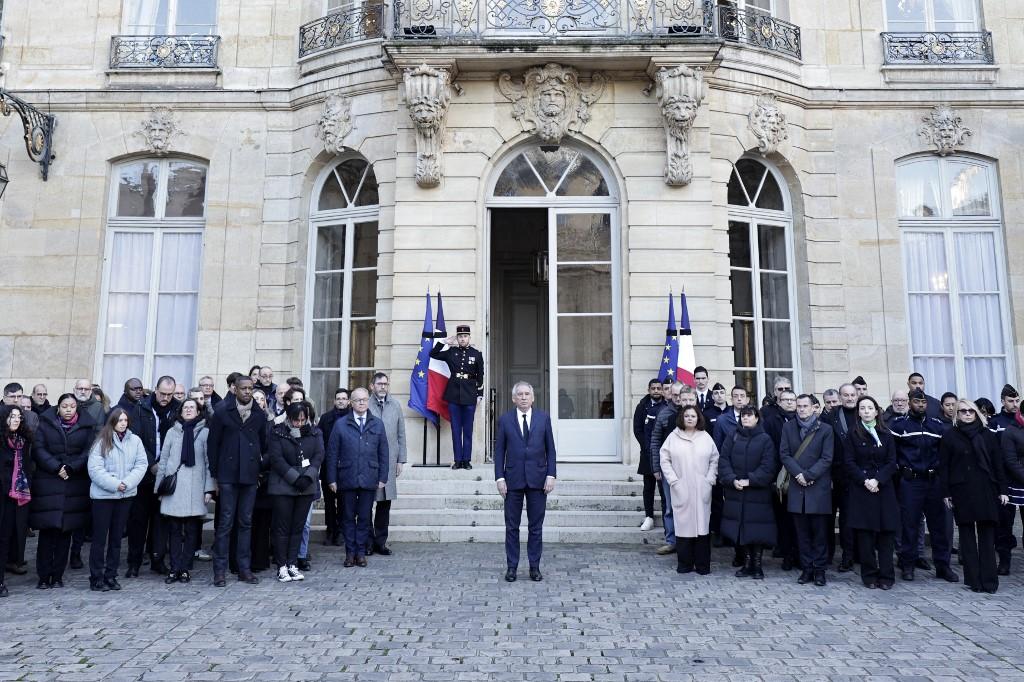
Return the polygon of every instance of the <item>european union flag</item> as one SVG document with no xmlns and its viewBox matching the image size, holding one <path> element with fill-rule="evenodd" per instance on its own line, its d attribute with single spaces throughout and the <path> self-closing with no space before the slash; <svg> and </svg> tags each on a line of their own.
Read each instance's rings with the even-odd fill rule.
<svg viewBox="0 0 1024 682">
<path fill-rule="evenodd" d="M 659 371 L 659 379 L 662 383 L 675 380 L 679 349 L 678 342 L 678 329 L 676 325 L 674 310 L 673 298 L 670 292 L 668 297 L 669 305 L 669 310 L 666 331 L 666 337 L 661 365 Z"/>
<path fill-rule="evenodd" d="M 428 291 L 426 298 L 425 318 L 422 331 L 420 348 L 412 371 L 410 383 L 410 397 L 408 403 L 408 407 L 419 413 L 434 424 L 438 424 L 438 415 L 427 408 L 428 390 L 428 371 L 430 359 L 429 355 L 433 345 L 434 330 L 431 298 Z"/>
</svg>

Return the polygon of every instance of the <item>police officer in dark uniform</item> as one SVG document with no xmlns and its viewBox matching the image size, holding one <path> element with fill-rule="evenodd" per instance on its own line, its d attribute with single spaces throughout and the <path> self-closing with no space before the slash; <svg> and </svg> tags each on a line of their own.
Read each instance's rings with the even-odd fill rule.
<svg viewBox="0 0 1024 682">
<path fill-rule="evenodd" d="M 957 583 L 960 578 L 950 567 L 950 554 L 951 538 L 947 531 L 946 516 L 938 474 L 940 460 L 939 444 L 948 427 L 940 420 L 927 415 L 928 403 L 926 394 L 920 388 L 909 392 L 910 412 L 893 420 L 891 431 L 895 438 L 900 479 L 898 492 L 901 512 L 902 531 L 899 561 L 902 580 L 914 580 L 914 571 L 918 558 L 918 535 L 920 531 L 919 520 L 923 511 L 930 535 L 936 577 Z"/>
<path fill-rule="evenodd" d="M 454 461 L 452 469 L 471 469 L 473 426 L 477 404 L 483 397 L 484 362 L 481 352 L 470 346 L 470 327 L 466 325 L 458 325 L 455 336 L 436 343 L 430 354 L 431 358 L 444 361 L 449 366 L 450 376 L 443 398 L 449 403 L 453 441 Z"/>
</svg>

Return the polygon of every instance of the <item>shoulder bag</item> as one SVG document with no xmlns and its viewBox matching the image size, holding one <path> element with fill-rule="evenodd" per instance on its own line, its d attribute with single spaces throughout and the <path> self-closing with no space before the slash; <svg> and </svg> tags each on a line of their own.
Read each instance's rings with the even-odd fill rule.
<svg viewBox="0 0 1024 682">
<path fill-rule="evenodd" d="M 783 465 L 779 473 L 775 482 L 775 488 L 780 500 L 783 501 L 788 492 L 791 481 L 791 477 L 787 468 Z M 809 445 L 820 426 L 820 422 L 817 422 L 813 428 L 804 439 L 793 457 L 799 464 L 799 459 Z"/>
</svg>

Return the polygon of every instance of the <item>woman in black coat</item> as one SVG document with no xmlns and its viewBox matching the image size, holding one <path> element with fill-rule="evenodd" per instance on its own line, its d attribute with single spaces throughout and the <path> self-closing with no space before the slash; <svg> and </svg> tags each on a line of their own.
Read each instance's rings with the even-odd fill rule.
<svg viewBox="0 0 1024 682">
<path fill-rule="evenodd" d="M 32 471 L 31 454 L 33 437 L 24 418 L 22 408 L 15 406 L 1 406 L 0 411 L 0 598 L 9 596 L 5 581 L 5 571 L 16 528 L 16 514 L 19 507 L 29 503 Z"/>
<path fill-rule="evenodd" d="M 268 456 L 270 469 L 268 491 L 273 508 L 272 545 L 280 583 L 304 579 L 297 566 L 300 545 L 307 517 L 317 491 L 319 471 L 324 459 L 324 447 L 321 433 L 311 422 L 309 405 L 303 402 L 292 402 L 286 409 L 287 421 L 275 427 L 270 437 Z"/>
<path fill-rule="evenodd" d="M 724 441 L 719 460 L 719 483 L 722 487 L 724 495 L 721 525 L 721 534 L 745 552 L 745 564 L 735 573 L 736 577 L 764 578 L 762 562 L 763 548 L 776 544 L 777 532 L 772 503 L 772 485 L 776 476 L 778 459 L 774 444 L 759 422 L 759 414 L 756 408 L 748 406 L 740 410 L 740 423 L 733 437 Z"/>
<path fill-rule="evenodd" d="M 79 413 L 77 400 L 73 394 L 62 394 L 54 408 L 42 415 L 35 436 L 33 455 L 36 470 L 32 483 L 32 500 L 30 509 L 29 526 L 39 531 L 36 563 L 38 578 L 37 588 L 63 587 L 63 575 L 68 562 L 72 531 L 85 527 L 91 513 L 90 494 L 90 480 L 87 469 L 88 454 L 94 439 L 96 425 L 86 412 Z"/>
<path fill-rule="evenodd" d="M 953 510 L 960 537 L 960 556 L 963 562 L 965 584 L 974 592 L 996 593 L 998 586 L 995 546 L 995 536 L 999 521 L 1001 505 L 1008 504 L 1007 488 L 1002 455 L 997 437 L 987 429 L 986 420 L 972 401 L 961 399 L 958 404 L 953 428 L 944 435 L 940 443 L 940 484 L 946 505 Z"/>
<path fill-rule="evenodd" d="M 894 477 L 898 470 L 894 437 L 881 421 L 881 408 L 871 396 L 862 396 L 857 402 L 858 420 L 843 439 L 845 474 L 848 484 L 848 504 L 849 526 L 854 530 L 860 558 L 862 581 L 867 588 L 891 589 L 895 581 L 895 569 L 893 558 L 896 532 L 900 529 L 900 512 L 894 485 Z"/>
</svg>

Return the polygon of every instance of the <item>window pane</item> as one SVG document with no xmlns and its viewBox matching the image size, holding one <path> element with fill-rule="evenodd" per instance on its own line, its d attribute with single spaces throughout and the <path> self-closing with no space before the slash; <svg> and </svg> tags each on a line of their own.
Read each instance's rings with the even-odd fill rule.
<svg viewBox="0 0 1024 682">
<path fill-rule="evenodd" d="M 105 352 L 130 353 L 144 353 L 146 345 L 147 318 L 149 298 L 148 294 L 127 294 L 109 293 L 107 305 L 107 325 L 104 348 Z"/>
<path fill-rule="evenodd" d="M 762 317 L 766 318 L 785 319 L 790 319 L 788 280 L 787 275 L 775 274 L 761 274 L 761 295 Z"/>
<path fill-rule="evenodd" d="M 312 344 L 311 367 L 336 367 L 340 366 L 342 322 L 312 322 Z"/>
<path fill-rule="evenodd" d="M 349 371 L 347 385 L 351 390 L 360 387 L 368 389 L 371 385 L 374 370 L 370 369 L 365 370 Z"/>
<path fill-rule="evenodd" d="M 562 370 L 558 371 L 559 393 L 559 416 L 563 419 L 614 419 L 614 382 L 612 369 Z"/>
<path fill-rule="evenodd" d="M 750 272 L 737 270 L 733 270 L 730 274 L 730 279 L 732 294 L 732 312 L 733 316 L 747 317 L 752 317 L 754 313 L 752 286 L 751 280 L 752 276 Z"/>
<path fill-rule="evenodd" d="M 759 391 L 756 371 L 750 370 L 748 371 L 738 371 L 734 372 L 735 378 L 735 385 L 745 388 L 750 399 L 750 404 L 759 408 L 760 402 L 758 397 Z"/>
<path fill-rule="evenodd" d="M 540 182 L 523 155 L 519 155 L 504 169 L 495 186 L 494 197 L 541 197 L 546 195 L 546 190 Z"/>
<path fill-rule="evenodd" d="M 992 358 L 973 358 L 967 357 L 965 361 L 965 376 L 968 396 L 973 400 L 979 397 L 987 397 L 998 405 L 998 398 L 1001 388 L 1006 381 L 1006 362 L 1004 357 Z"/>
<path fill-rule="evenodd" d="M 343 293 L 344 273 L 337 273 L 315 275 L 314 283 L 314 304 L 313 317 L 318 319 L 331 318 L 344 318 L 343 299 Z"/>
<path fill-rule="evenodd" d="M 765 177 L 763 185 L 756 201 L 756 207 L 771 210 L 785 210 L 785 204 L 782 191 L 774 176 L 769 171 Z"/>
<path fill-rule="evenodd" d="M 930 233 L 916 232 L 904 232 L 904 257 L 909 291 L 914 292 L 946 292 L 949 288 L 949 276 L 946 261 L 944 234 L 937 232 Z"/>
<path fill-rule="evenodd" d="M 159 287 L 162 292 L 197 292 L 199 288 L 202 263 L 202 235 L 197 233 L 166 233 L 162 235 L 161 252 L 161 268 L 159 282 Z"/>
<path fill-rule="evenodd" d="M 158 300 L 155 348 L 157 353 L 195 353 L 198 294 L 160 294 Z"/>
<path fill-rule="evenodd" d="M 727 198 L 728 204 L 746 207 L 750 205 L 750 200 L 745 194 L 741 182 L 738 177 L 736 169 L 734 168 L 730 177 L 727 189 Z"/>
<path fill-rule="evenodd" d="M 994 292 L 1000 290 L 998 266 L 995 243 L 995 234 L 990 232 L 961 232 L 953 234 L 955 258 L 958 276 L 959 291 L 967 293 Z"/>
<path fill-rule="evenodd" d="M 952 325 L 949 298 L 947 294 L 910 294 L 909 299 L 908 321 L 911 340 L 911 352 L 919 354 L 953 354 Z"/>
<path fill-rule="evenodd" d="M 925 15 L 925 1 L 919 0 L 886 0 L 887 17 L 892 30 L 926 30 Z M 894 21 L 899 23 L 898 29 L 893 27 Z"/>
<path fill-rule="evenodd" d="M 372 367 L 374 363 L 375 333 L 376 322 L 371 320 L 364 320 L 351 322 L 351 337 L 349 367 Z"/>
<path fill-rule="evenodd" d="M 941 214 L 939 202 L 939 180 L 938 161 L 933 159 L 911 162 L 897 167 L 897 182 L 899 194 L 900 215 L 904 217 L 935 217 Z"/>
<path fill-rule="evenodd" d="M 125 382 L 131 378 L 138 378 L 143 381 L 142 375 L 144 368 L 144 359 L 142 355 L 106 355 L 103 360 L 102 383 L 105 392 L 113 401 L 120 393 Z"/>
<path fill-rule="evenodd" d="M 729 247 L 730 265 L 734 267 L 751 268 L 750 228 L 749 224 L 735 221 L 729 221 Z"/>
<path fill-rule="evenodd" d="M 371 206 L 379 203 L 378 184 L 372 166 L 368 169 L 365 177 L 356 197 L 354 204 L 356 206 Z"/>
<path fill-rule="evenodd" d="M 578 214 L 561 214 L 557 216 L 557 257 L 559 263 L 587 261 L 611 261 L 611 242 L 610 215 L 606 213 L 580 213 Z"/>
<path fill-rule="evenodd" d="M 351 317 L 370 317 L 376 315 L 377 293 L 377 271 L 375 270 L 357 271 L 352 273 L 352 290 Z"/>
<path fill-rule="evenodd" d="M 929 395 L 939 396 L 946 391 L 957 391 L 955 372 L 955 366 L 953 357 L 914 357 L 912 370 L 920 373 L 926 377 Z"/>
<path fill-rule="evenodd" d="M 333 408 L 334 395 L 337 388 L 341 387 L 340 380 L 340 372 L 336 371 L 311 371 L 310 376 L 309 397 L 317 407 L 318 414 L 322 414 L 327 410 Z"/>
<path fill-rule="evenodd" d="M 126 30 L 130 34 L 153 35 L 168 34 L 168 8 L 169 0 L 129 0 L 125 5 L 127 20 Z"/>
<path fill-rule="evenodd" d="M 552 151 L 542 151 L 538 146 L 523 152 L 533 166 L 548 191 L 554 191 L 558 185 L 563 175 L 567 170 L 571 174 L 580 163 L 581 154 L 577 151 L 564 147 L 560 147 Z"/>
<path fill-rule="evenodd" d="M 747 195 L 753 201 L 757 195 L 762 181 L 768 169 L 760 163 L 751 159 L 741 159 L 735 165 L 737 174 L 746 189 Z"/>
<path fill-rule="evenodd" d="M 558 365 L 613 365 L 612 338 L 612 316 L 587 316 L 585 317 L 558 317 Z"/>
<path fill-rule="evenodd" d="M 317 228 L 316 271 L 342 270 L 345 268 L 345 225 L 331 225 Z"/>
<path fill-rule="evenodd" d="M 556 191 L 557 196 L 609 196 L 608 188 L 602 173 L 589 159 L 580 155 L 578 162 L 573 164 L 571 169 Z"/>
<path fill-rule="evenodd" d="M 960 295 L 960 310 L 963 352 L 967 355 L 1001 355 L 1005 353 L 1003 324 L 999 295 Z"/>
<path fill-rule="evenodd" d="M 180 34 L 216 34 L 216 16 L 217 2 L 213 0 L 178 0 L 177 11 L 177 21 L 176 32 Z"/>
<path fill-rule="evenodd" d="M 557 271 L 558 282 L 557 287 L 558 313 L 606 313 L 612 311 L 612 278 L 610 265 L 594 265 L 570 266 L 560 265 Z"/>
<path fill-rule="evenodd" d="M 338 180 L 333 170 L 327 177 L 321 190 L 318 202 L 318 210 L 322 211 L 327 210 L 348 208 L 348 202 L 343 194 Z"/>
<path fill-rule="evenodd" d="M 784 227 L 771 225 L 759 225 L 758 232 L 759 263 L 762 269 L 787 271 L 786 237 L 786 231 Z"/>
<path fill-rule="evenodd" d="M 378 222 L 357 223 L 355 226 L 353 267 L 357 268 L 370 267 L 377 267 L 378 255 Z"/>
<path fill-rule="evenodd" d="M 934 15 L 937 31 L 971 31 L 976 30 L 975 6 L 976 0 L 934 0 Z"/>
<path fill-rule="evenodd" d="M 792 341 L 790 333 L 791 326 L 789 322 L 763 322 L 764 338 L 764 357 L 765 367 L 776 368 L 789 368 L 793 366 L 792 355 Z"/>
<path fill-rule="evenodd" d="M 157 184 L 158 164 L 151 161 L 144 161 L 120 167 L 117 206 L 117 217 L 155 217 L 155 205 L 154 200 Z"/>
<path fill-rule="evenodd" d="M 751 321 L 733 320 L 732 325 L 733 332 L 734 366 L 739 367 L 757 367 L 755 347 L 755 336 L 754 323 Z"/>
<path fill-rule="evenodd" d="M 992 211 L 989 196 L 987 169 L 978 165 L 954 162 L 948 162 L 950 180 L 949 193 L 953 216 L 980 216 L 991 215 Z"/>
<path fill-rule="evenodd" d="M 171 162 L 169 166 L 168 193 L 165 216 L 169 218 L 180 217 L 202 217 L 204 213 L 207 169 L 200 165 L 184 162 Z"/>
<path fill-rule="evenodd" d="M 112 260 L 109 271 L 109 288 L 111 292 L 149 292 L 152 271 L 151 266 L 154 235 L 150 233 L 134 232 L 113 232 Z"/>
<path fill-rule="evenodd" d="M 359 159 L 352 159 L 342 163 L 336 168 L 336 172 L 342 183 L 345 193 L 350 199 L 356 196 L 356 193 L 365 171 L 368 165 L 366 161 Z"/>
<path fill-rule="evenodd" d="M 167 356 L 155 355 L 153 365 L 153 373 L 147 385 L 153 386 L 158 378 L 165 375 L 173 377 L 177 383 L 182 383 L 187 389 L 194 385 L 194 355 L 179 355 Z"/>
</svg>

